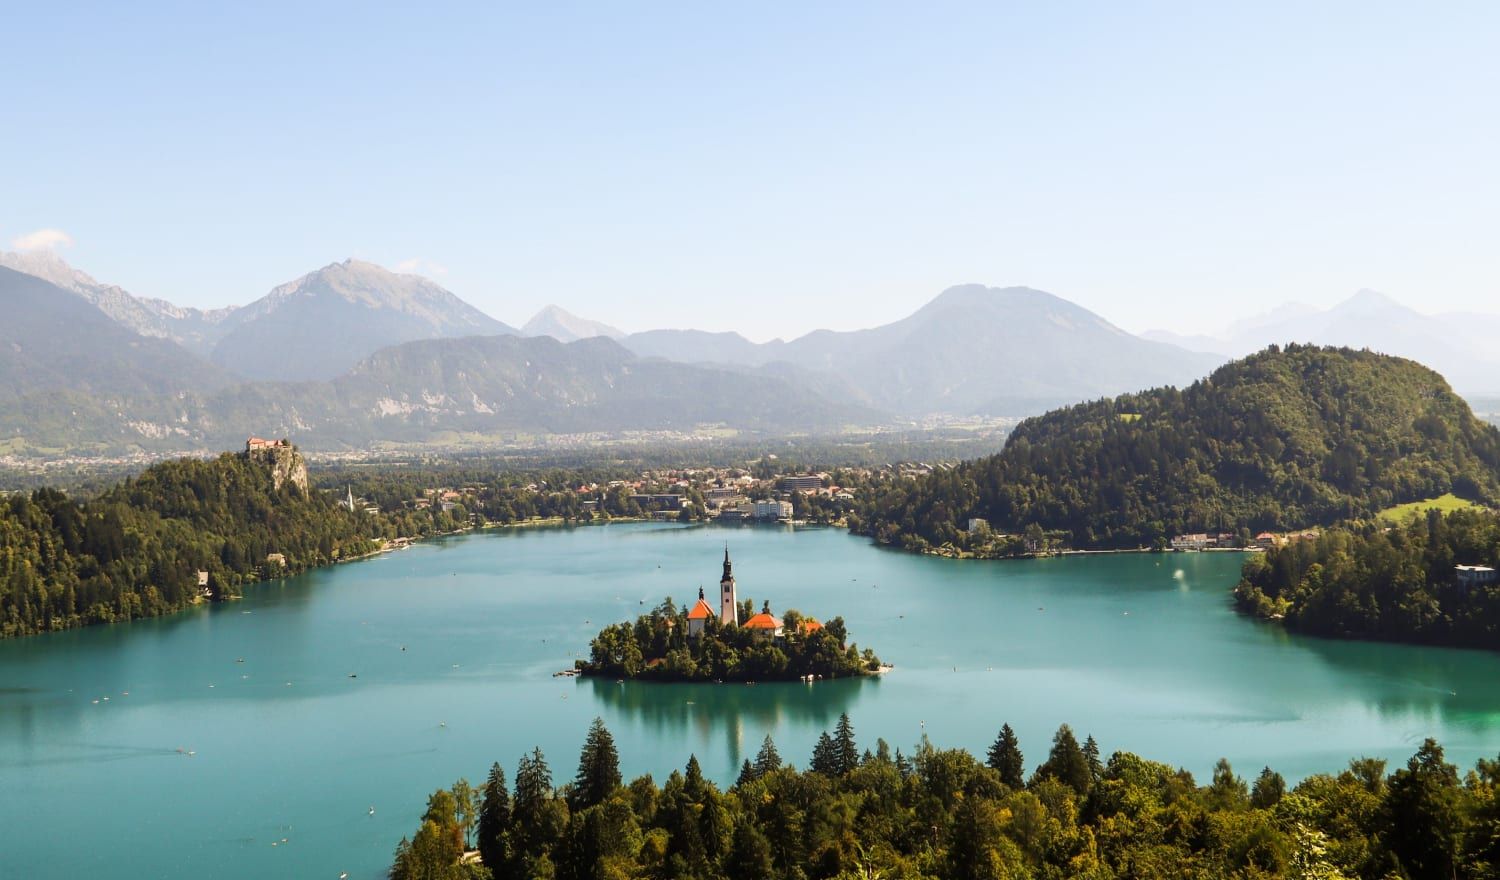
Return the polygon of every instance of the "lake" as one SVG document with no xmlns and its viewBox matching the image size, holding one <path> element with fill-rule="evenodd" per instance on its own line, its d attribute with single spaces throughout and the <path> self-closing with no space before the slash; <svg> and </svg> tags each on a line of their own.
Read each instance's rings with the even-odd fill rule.
<svg viewBox="0 0 1500 880">
<path fill-rule="evenodd" d="M 248 589 L 244 600 L 155 620 L 0 643 L 0 877 L 335 877 L 382 878 L 397 840 L 413 831 L 431 790 L 464 776 L 478 785 L 497 759 L 512 782 L 517 757 L 540 745 L 559 785 L 572 777 L 587 725 L 601 715 L 616 737 L 626 778 L 648 771 L 661 780 L 695 752 L 708 774 L 726 785 L 770 733 L 784 757 L 804 767 L 816 737 L 847 710 L 863 748 L 881 737 L 908 752 L 925 732 L 937 746 L 985 750 L 1004 721 L 1018 731 L 1029 769 L 1043 758 L 1059 722 L 1096 736 L 1105 755 L 1119 748 L 1184 766 L 1204 780 L 1220 755 L 1250 778 L 1267 764 L 1293 779 L 1369 754 L 1403 763 L 1426 736 L 1438 737 L 1461 766 L 1500 751 L 1500 657 L 1484 653 L 1301 638 L 1235 615 L 1228 595 L 1243 557 L 1231 553 L 1095 556 L 1009 562 L 956 561 L 891 552 L 837 530 L 620 524 L 601 527 L 505 530 L 457 537 Z M 897 668 L 881 678 L 808 684 L 671 685 L 557 678 L 603 624 L 633 617 L 669 595 L 682 604 L 717 584 L 726 541 L 733 555 L 740 596 L 824 618 L 843 615 L 853 639 Z"/>
</svg>

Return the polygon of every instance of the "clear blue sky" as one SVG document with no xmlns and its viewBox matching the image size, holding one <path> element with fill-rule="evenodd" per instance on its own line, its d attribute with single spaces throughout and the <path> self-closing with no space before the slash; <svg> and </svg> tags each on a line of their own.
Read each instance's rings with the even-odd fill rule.
<svg viewBox="0 0 1500 880">
<path fill-rule="evenodd" d="M 74 243 L 59 250 L 74 265 L 135 292 L 199 306 L 246 302 L 311 269 L 352 255 L 391 266 L 410 262 L 496 317 L 517 324 L 548 301 L 631 330 L 663 325 L 742 330 L 754 338 L 869 325 L 903 316 L 952 283 L 1027 284 L 1066 296 L 1133 330 L 1209 328 L 1289 299 L 1326 305 L 1370 286 L 1426 311 L 1500 308 L 1500 5 L 1489 3 L 1045 3 L 1008 8 L 996 3 L 549 3 L 381 9 L 372 4 L 18 4 L 7 9 L 0 60 L 0 248 L 39 228 L 63 230 Z"/>
</svg>

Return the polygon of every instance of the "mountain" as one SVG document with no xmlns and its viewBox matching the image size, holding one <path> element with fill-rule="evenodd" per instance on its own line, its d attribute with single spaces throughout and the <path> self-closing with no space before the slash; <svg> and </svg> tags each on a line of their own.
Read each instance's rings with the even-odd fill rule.
<svg viewBox="0 0 1500 880">
<path fill-rule="evenodd" d="M 819 330 L 788 342 L 752 343 L 737 334 L 709 334 L 696 331 L 658 331 L 629 335 L 622 342 L 638 354 L 688 361 L 725 362 L 759 366 L 782 361 L 805 370 L 830 373 L 850 383 L 872 406 L 910 417 L 935 413 L 1009 415 L 1040 411 L 1051 405 L 1160 385 L 1189 382 L 1223 359 L 1132 336 L 1095 314 L 1054 295 L 1024 287 L 996 289 L 974 284 L 950 288 L 906 319 L 871 329 L 846 332 Z"/>
<path fill-rule="evenodd" d="M 1500 352 L 1494 342 L 1500 332 L 1500 315 L 1457 313 L 1429 315 L 1420 313 L 1377 291 L 1363 290 L 1327 310 L 1301 304 L 1286 304 L 1257 317 L 1236 322 L 1218 334 L 1183 337 L 1164 331 L 1150 331 L 1145 337 L 1230 357 L 1240 357 L 1269 345 L 1293 342 L 1364 348 L 1419 361 L 1441 372 L 1455 388 L 1467 393 L 1500 393 Z"/>
<path fill-rule="evenodd" d="M 234 311 L 233 307 L 209 310 L 180 307 L 162 300 L 134 296 L 118 286 L 105 284 L 74 268 L 52 251 L 46 249 L 23 252 L 0 252 L 0 266 L 37 277 L 80 296 L 126 328 L 142 336 L 170 339 L 197 353 L 206 355 L 217 340 L 221 323 Z"/>
<path fill-rule="evenodd" d="M 970 541 L 964 530 L 969 517 L 985 518 L 997 532 L 1036 528 L 1066 532 L 1073 547 L 1135 547 L 1185 532 L 1295 529 L 1373 514 L 1389 506 L 1452 493 L 1488 504 L 1500 499 L 1500 430 L 1478 420 L 1438 373 L 1415 362 L 1365 351 L 1292 345 L 1268 350 L 1229 364 L 1183 390 L 1167 388 L 1075 405 L 1021 423 L 999 454 L 891 488 L 866 509 L 862 529 L 884 541 L 918 548 Z"/>
<path fill-rule="evenodd" d="M 235 445 L 249 435 L 294 436 L 305 448 L 321 450 L 363 449 L 386 443 L 453 443 L 489 439 L 525 440 L 548 434 L 606 434 L 623 431 L 691 431 L 705 425 L 776 434 L 833 433 L 847 426 L 885 423 L 883 414 L 827 398 L 784 379 L 732 369 L 641 359 L 609 339 L 594 338 L 566 344 L 548 337 L 478 336 L 444 340 L 424 340 L 381 349 L 345 375 L 330 381 L 240 383 L 205 393 L 172 393 L 117 402 L 78 393 L 8 407 L 0 399 L 0 436 L 21 450 L 62 449 L 97 452 L 194 450 Z"/>
<path fill-rule="evenodd" d="M 577 316 L 555 305 L 548 305 L 542 309 L 523 326 L 522 331 L 526 336 L 549 336 L 563 342 L 569 342 L 592 337 L 622 338 L 625 334 L 621 331 L 609 325 Z"/>
<path fill-rule="evenodd" d="M 440 286 L 420 276 L 397 274 L 367 262 L 345 259 L 273 289 L 268 295 L 234 312 L 223 321 L 223 335 L 213 349 L 212 359 L 227 369 L 249 378 L 283 380 L 331 379 L 347 371 L 378 349 L 416 340 L 481 335 L 516 334 L 517 330 L 485 315 Z"/>
<path fill-rule="evenodd" d="M 58 399 L 67 394 L 94 395 L 109 401 L 213 390 L 228 384 L 229 376 L 170 340 L 138 335 L 117 322 L 83 297 L 36 276 L 0 267 L 0 338 L 0 400 L 13 405 L 34 395 Z"/>
</svg>

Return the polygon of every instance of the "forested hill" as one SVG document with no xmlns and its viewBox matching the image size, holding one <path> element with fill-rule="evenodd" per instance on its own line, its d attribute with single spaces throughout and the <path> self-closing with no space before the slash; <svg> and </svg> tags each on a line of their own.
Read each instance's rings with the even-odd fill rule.
<svg viewBox="0 0 1500 880">
<path fill-rule="evenodd" d="M 1365 351 L 1292 345 L 1272 348 L 1227 365 L 1185 389 L 1163 388 L 1073 406 L 1022 422 L 1000 453 L 910 482 L 894 484 L 865 504 L 855 528 L 886 542 L 918 549 L 971 542 L 965 531 L 970 518 L 984 518 L 995 531 L 1056 530 L 1076 548 L 1143 546 L 1182 532 L 1292 529 L 1370 515 L 1393 504 L 1451 493 L 1488 503 L 1500 496 L 1500 431 L 1478 420 L 1439 374 L 1415 362 Z"/>
<path fill-rule="evenodd" d="M 90 624 L 166 614 L 201 600 L 197 571 L 208 571 L 212 598 L 235 595 L 240 584 L 274 574 L 289 573 L 372 551 L 380 538 L 421 532 L 442 525 L 432 520 L 392 519 L 344 509 L 331 496 L 306 489 L 305 468 L 295 447 L 269 454 L 226 454 L 211 460 L 184 459 L 159 464 L 93 500 L 81 504 L 56 491 L 45 489 L 0 500 L 0 638 Z"/>
</svg>

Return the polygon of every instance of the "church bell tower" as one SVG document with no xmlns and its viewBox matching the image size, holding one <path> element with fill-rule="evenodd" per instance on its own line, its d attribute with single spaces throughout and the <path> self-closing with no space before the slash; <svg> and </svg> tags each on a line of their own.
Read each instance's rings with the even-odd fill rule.
<svg viewBox="0 0 1500 880">
<path fill-rule="evenodd" d="M 738 625 L 737 612 L 736 587 L 728 549 L 726 545 L 723 567 L 723 573 L 720 583 L 720 619 L 722 625 Z"/>
</svg>

